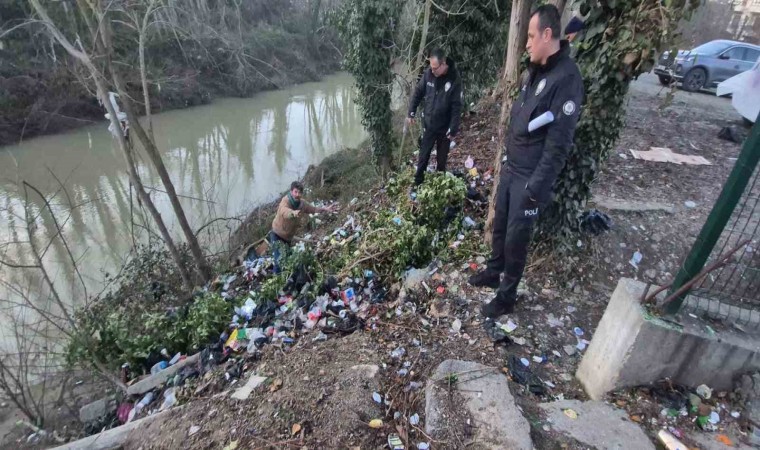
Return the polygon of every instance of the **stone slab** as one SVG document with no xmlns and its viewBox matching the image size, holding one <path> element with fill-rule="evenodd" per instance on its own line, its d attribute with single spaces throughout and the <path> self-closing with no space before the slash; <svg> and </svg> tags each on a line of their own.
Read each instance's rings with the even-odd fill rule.
<svg viewBox="0 0 760 450">
<path fill-rule="evenodd" d="M 546 413 L 552 428 L 582 443 L 601 450 L 655 450 L 655 446 L 639 426 L 628 420 L 625 412 L 606 403 L 593 401 L 589 402 L 584 402 L 576 400 L 564 400 L 539 405 Z M 577 419 L 573 419 L 567 416 L 564 411 L 571 408 L 577 415 Z"/>
<path fill-rule="evenodd" d="M 245 400 L 249 397 L 253 390 L 267 380 L 267 377 L 264 377 L 255 375 L 251 375 L 245 385 L 237 389 L 231 394 L 231 398 L 241 400 Z"/>
<path fill-rule="evenodd" d="M 695 442 L 700 450 L 727 450 L 731 449 L 736 450 L 736 449 L 743 450 L 752 450 L 753 447 L 743 444 L 737 436 L 727 435 L 734 445 L 733 446 L 729 446 L 717 440 L 717 437 L 722 433 L 716 433 L 698 432 L 687 435 L 689 439 Z"/>
<path fill-rule="evenodd" d="M 446 378 L 448 374 L 457 374 L 458 381 L 453 387 L 464 401 L 461 406 L 467 410 L 474 423 L 475 436 L 473 440 L 478 443 L 478 448 L 506 450 L 533 450 L 529 424 L 516 404 L 510 391 L 506 377 L 495 368 L 472 362 L 456 360 L 446 360 L 439 365 L 426 387 L 426 433 L 433 437 L 448 424 L 442 416 L 444 402 L 449 393 L 447 385 L 434 381 Z"/>
<path fill-rule="evenodd" d="M 644 201 L 637 201 L 625 200 L 602 196 L 594 196 L 591 202 L 604 209 L 609 210 L 629 212 L 639 212 L 660 211 L 665 212 L 670 214 L 674 213 L 675 209 L 673 205 L 656 202 Z"/>
<path fill-rule="evenodd" d="M 200 353 L 192 355 L 172 366 L 170 366 L 163 370 L 155 374 L 149 376 L 128 387 L 127 392 L 128 395 L 140 395 L 150 391 L 166 383 L 169 379 L 174 377 L 177 373 L 185 367 L 190 366 L 197 363 L 200 357 Z"/>
</svg>

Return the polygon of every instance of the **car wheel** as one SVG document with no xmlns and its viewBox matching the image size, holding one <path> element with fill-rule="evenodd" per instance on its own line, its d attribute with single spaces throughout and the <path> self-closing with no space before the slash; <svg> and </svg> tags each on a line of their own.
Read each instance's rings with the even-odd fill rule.
<svg viewBox="0 0 760 450">
<path fill-rule="evenodd" d="M 660 84 L 661 84 L 665 86 L 670 85 L 670 84 L 672 80 L 670 77 L 662 75 L 660 75 L 658 76 L 659 80 Z"/>
<path fill-rule="evenodd" d="M 706 83 L 707 79 L 707 74 L 705 70 L 700 68 L 695 68 L 688 72 L 685 76 L 682 82 L 682 86 L 684 90 L 690 92 L 694 92 L 698 91 L 704 87 Z"/>
</svg>

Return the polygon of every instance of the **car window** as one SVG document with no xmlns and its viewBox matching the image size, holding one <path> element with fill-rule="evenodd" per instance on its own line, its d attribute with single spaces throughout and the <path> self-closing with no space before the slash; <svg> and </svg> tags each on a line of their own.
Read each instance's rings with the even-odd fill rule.
<svg viewBox="0 0 760 450">
<path fill-rule="evenodd" d="M 734 47 L 730 49 L 723 53 L 723 55 L 728 56 L 728 59 L 733 60 L 744 60 L 745 56 L 745 52 L 746 48 L 744 47 Z"/>
<path fill-rule="evenodd" d="M 692 52 L 707 55 L 714 55 L 719 53 L 732 45 L 729 43 L 717 41 L 712 41 L 701 45 L 693 49 Z"/>
<path fill-rule="evenodd" d="M 747 61 L 754 63 L 760 58 L 760 50 L 750 49 L 752 48 L 747 48 L 746 51 L 744 60 Z"/>
</svg>

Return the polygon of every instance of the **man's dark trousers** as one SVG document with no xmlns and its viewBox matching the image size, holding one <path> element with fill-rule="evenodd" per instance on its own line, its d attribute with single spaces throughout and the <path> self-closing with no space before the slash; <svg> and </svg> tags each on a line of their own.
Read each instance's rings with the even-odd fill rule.
<svg viewBox="0 0 760 450">
<path fill-rule="evenodd" d="M 420 150 L 415 178 L 415 185 L 421 184 L 424 180 L 424 175 L 427 169 L 432 151 L 433 147 L 436 146 L 437 158 L 437 170 L 442 172 L 446 170 L 446 166 L 450 147 L 450 140 L 446 137 L 445 133 L 435 132 L 426 129 L 423 134 L 420 146 Z"/>
<path fill-rule="evenodd" d="M 539 205 L 530 199 L 529 193 L 526 189 L 527 178 L 518 175 L 513 172 L 505 165 L 502 169 L 497 193 L 492 242 L 492 256 L 487 263 L 487 271 L 494 274 L 504 273 L 498 291 L 508 303 L 515 303 L 517 296 L 517 289 L 524 270 L 533 226 L 539 215 Z"/>
</svg>

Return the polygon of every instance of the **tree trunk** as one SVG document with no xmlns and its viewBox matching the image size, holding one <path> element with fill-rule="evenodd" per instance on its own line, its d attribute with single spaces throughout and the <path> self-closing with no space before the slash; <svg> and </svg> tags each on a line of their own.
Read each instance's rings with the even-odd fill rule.
<svg viewBox="0 0 760 450">
<path fill-rule="evenodd" d="M 127 164 L 129 177 L 137 192 L 138 196 L 148 209 L 158 228 L 187 288 L 192 288 L 192 283 L 190 277 L 182 261 L 181 256 L 170 235 L 161 216 L 143 186 L 135 167 L 135 163 L 125 136 L 120 131 L 116 135 L 121 150 Z M 109 114 L 111 123 L 119 131 L 121 127 L 116 112 L 108 96 L 108 92 L 104 82 L 104 75 L 93 63 L 88 54 L 75 48 L 73 44 L 64 36 L 56 26 L 38 0 L 29 0 L 33 7 L 56 40 L 63 46 L 66 51 L 85 66 L 95 82 L 98 96 Z M 87 15 L 87 10 L 82 12 Z"/>
<path fill-rule="evenodd" d="M 195 235 L 187 219 L 171 179 L 153 139 L 149 137 L 140 123 L 121 77 L 113 66 L 109 64 L 112 75 L 130 124 L 130 129 L 141 142 L 158 173 L 177 219 L 184 234 L 196 264 L 198 273 L 204 283 L 211 279 L 212 272 Z"/>
<path fill-rule="evenodd" d="M 415 81 L 421 67 L 425 48 L 427 43 L 427 37 L 429 29 L 429 23 L 432 1 L 433 0 L 426 0 L 424 16 L 419 49 L 417 54 L 415 66 L 412 69 L 413 77 Z M 416 85 L 413 81 L 411 88 L 411 92 L 413 92 Z"/>
<path fill-rule="evenodd" d="M 508 115 L 513 101 L 510 92 L 517 83 L 519 76 L 520 62 L 527 40 L 527 32 L 532 0 L 517 0 L 512 6 L 507 51 L 502 77 L 499 83 L 502 94 L 502 100 L 501 111 L 498 129 L 498 139 L 494 162 L 493 185 L 489 201 L 489 208 L 486 222 L 484 239 L 487 244 L 491 244 L 495 209 L 496 195 L 500 178 L 502 156 L 505 145 L 505 139 Z"/>
<path fill-rule="evenodd" d="M 563 14 L 566 6 L 567 0 L 550 0 L 550 3 L 555 5 L 557 8 L 559 12 L 561 18 Z"/>
</svg>

